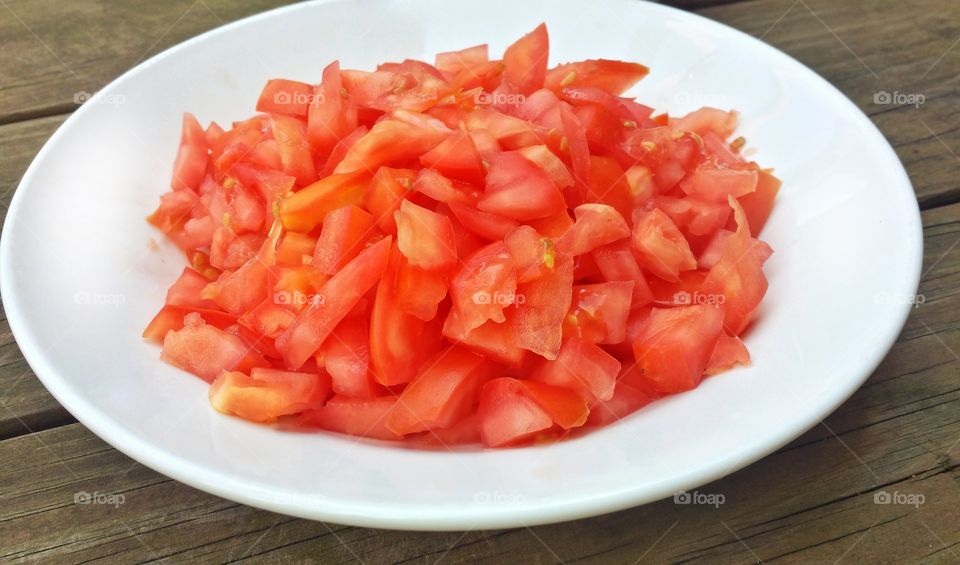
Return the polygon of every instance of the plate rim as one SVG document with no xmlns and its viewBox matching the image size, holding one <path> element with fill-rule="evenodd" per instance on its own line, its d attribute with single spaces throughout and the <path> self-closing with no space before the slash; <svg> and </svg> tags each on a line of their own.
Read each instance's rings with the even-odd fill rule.
<svg viewBox="0 0 960 565">
<path fill-rule="evenodd" d="M 302 518 L 365 527 L 428 531 L 451 531 L 530 526 L 584 518 L 646 504 L 719 479 L 764 458 L 815 426 L 845 402 L 876 370 L 892 348 L 910 315 L 911 305 L 904 303 L 891 315 L 888 330 L 877 337 L 877 346 L 862 366 L 868 369 L 841 388 L 833 388 L 831 401 L 803 414 L 790 426 L 780 427 L 776 436 L 758 448 L 752 443 L 692 472 L 674 475 L 659 483 L 659 488 L 623 488 L 584 500 L 572 497 L 557 502 L 527 505 L 462 508 L 454 515 L 431 513 L 414 506 L 393 508 L 391 512 L 351 511 L 350 507 L 298 504 L 249 493 L 257 489 L 230 489 L 231 483 L 249 483 L 157 447 L 123 428 L 101 409 L 71 393 L 66 385 L 67 379 L 48 362 L 39 338 L 26 332 L 26 313 L 20 306 L 12 274 L 13 252 L 8 243 L 25 191 L 48 154 L 67 128 L 110 91 L 171 55 L 213 37 L 258 20 L 280 17 L 284 14 L 352 0 L 313 0 L 266 10 L 217 27 L 183 41 L 134 66 L 99 89 L 89 101 L 70 115 L 48 138 L 23 175 L 11 200 L 0 236 L 0 287 L 8 323 L 26 362 L 51 395 L 83 425 L 108 444 L 144 466 L 205 492 L 261 509 Z M 921 212 L 909 175 L 887 139 L 871 120 L 839 89 L 794 57 L 742 31 L 699 14 L 643 0 L 617 0 L 626 9 L 641 4 L 648 9 L 674 15 L 734 33 L 767 54 L 797 67 L 822 87 L 862 124 L 866 134 L 877 137 L 899 176 L 894 182 L 910 188 L 915 206 L 903 211 L 911 229 L 913 266 L 898 279 L 906 295 L 917 291 L 922 274 L 924 240 Z"/>
</svg>

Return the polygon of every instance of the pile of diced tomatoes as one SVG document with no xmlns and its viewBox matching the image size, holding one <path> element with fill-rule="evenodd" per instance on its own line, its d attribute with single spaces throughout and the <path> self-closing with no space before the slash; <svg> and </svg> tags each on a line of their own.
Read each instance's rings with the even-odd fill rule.
<svg viewBox="0 0 960 565">
<path fill-rule="evenodd" d="M 372 72 L 325 67 L 318 85 L 270 79 L 259 98 L 256 115 L 226 130 L 214 123 L 205 129 L 187 113 L 171 187 L 148 220 L 187 254 L 190 264 L 168 290 L 165 304 L 143 334 L 162 345 L 162 359 L 211 383 L 209 400 L 217 410 L 256 422 L 275 422 L 420 445 L 479 443 L 493 447 L 554 440 L 582 427 L 609 424 L 660 397 L 695 388 L 703 378 L 751 361 L 741 337 L 768 288 L 762 267 L 772 250 L 756 238 L 770 212 L 781 182 L 742 155 L 743 139 L 731 140 L 738 115 L 709 107 L 675 118 L 620 95 L 649 73 L 642 64 L 596 59 L 548 67 L 548 33 L 543 24 L 511 45 L 500 60 L 489 60 L 487 45 L 437 55 L 434 64 L 413 60 L 383 64 Z"/>
</svg>

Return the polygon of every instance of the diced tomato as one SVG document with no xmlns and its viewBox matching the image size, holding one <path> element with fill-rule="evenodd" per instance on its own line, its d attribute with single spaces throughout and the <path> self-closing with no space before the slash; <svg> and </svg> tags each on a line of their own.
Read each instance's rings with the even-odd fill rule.
<svg viewBox="0 0 960 565">
<path fill-rule="evenodd" d="M 307 118 L 308 108 L 314 94 L 314 87 L 310 84 L 284 79 L 270 79 L 265 86 L 256 105 L 256 110 L 260 112 L 289 115 L 302 118 Z"/>
<path fill-rule="evenodd" d="M 612 397 L 617 376 L 620 371 L 620 362 L 615 358 L 598 346 L 576 337 L 565 339 L 555 360 L 545 360 L 533 375 L 532 379 L 548 384 L 569 389 L 591 403 L 598 400 L 607 400 Z"/>
<path fill-rule="evenodd" d="M 597 249 L 592 253 L 592 257 L 604 280 L 608 282 L 629 281 L 634 282 L 631 307 L 636 308 L 649 304 L 652 299 L 652 294 L 642 271 L 634 255 L 631 251 L 630 245 L 625 242 L 617 242 Z"/>
<path fill-rule="evenodd" d="M 554 261 L 554 269 L 535 280 L 518 285 L 514 301 L 517 305 L 508 312 L 507 321 L 507 330 L 511 341 L 521 348 L 542 356 L 547 359 L 555 359 L 559 351 L 562 338 L 562 324 L 572 300 L 573 258 L 568 255 L 557 255 Z"/>
<path fill-rule="evenodd" d="M 498 447 L 517 443 L 530 439 L 535 435 L 552 427 L 554 423 L 549 413 L 536 402 L 529 394 L 521 381 L 508 377 L 492 379 L 484 385 L 481 392 L 479 408 L 480 424 L 480 432 L 484 445 L 488 447 Z"/>
<path fill-rule="evenodd" d="M 249 375 L 236 371 L 224 371 L 219 374 L 210 387 L 209 394 L 211 405 L 220 412 L 241 417 L 254 422 L 272 422 L 282 416 L 299 413 L 306 409 L 322 405 L 330 391 L 329 378 L 325 375 L 279 371 L 274 369 L 254 368 Z"/>
<path fill-rule="evenodd" d="M 746 347 L 738 337 L 725 334 L 721 334 L 719 338 L 705 370 L 705 376 L 714 375 L 723 372 L 740 365 L 749 366 L 751 362 L 749 353 Z"/>
<path fill-rule="evenodd" d="M 546 74 L 548 61 L 549 40 L 546 26 L 542 24 L 507 48 L 503 56 L 504 72 L 504 81 L 517 89 L 521 94 L 529 94 L 543 86 Z"/>
<path fill-rule="evenodd" d="M 431 355 L 437 346 L 437 337 L 430 334 L 430 327 L 422 320 L 398 307 L 397 284 L 402 256 L 394 244 L 390 252 L 389 262 L 378 285 L 371 318 L 370 344 L 371 350 L 371 362 L 375 379 L 386 386 L 400 385 L 412 381 L 425 358 Z"/>
<path fill-rule="evenodd" d="M 396 225 L 393 214 L 398 210 L 403 199 L 407 197 L 413 185 L 416 175 L 415 171 L 408 169 L 394 169 L 387 167 L 380 167 L 368 185 L 363 201 L 365 207 L 373 216 L 378 226 L 383 232 L 391 235 L 396 233 Z"/>
<path fill-rule="evenodd" d="M 297 318 L 278 338 L 276 344 L 277 348 L 290 368 L 297 369 L 316 351 L 337 325 L 357 303 L 369 289 L 376 285 L 386 266 L 392 238 L 387 237 L 361 252 L 326 283 L 318 295 L 323 298 L 313 302 L 299 314 Z"/>
<path fill-rule="evenodd" d="M 598 88 L 615 95 L 619 95 L 630 88 L 649 73 L 649 68 L 639 64 L 613 60 L 598 59 L 572 63 L 562 64 L 549 70 L 545 79 L 545 86 L 559 93 L 563 87 L 591 87 Z"/>
<path fill-rule="evenodd" d="M 631 236 L 631 231 L 625 220 L 613 207 L 603 204 L 595 204 L 591 203 L 578 206 L 574 211 L 576 219 L 572 228 L 558 241 L 557 246 L 560 251 L 569 253 L 573 255 L 580 255 L 591 252 L 595 249 L 627 238 Z"/>
<path fill-rule="evenodd" d="M 302 186 L 314 182 L 317 176 L 307 136 L 305 123 L 295 118 L 274 114 L 271 118 L 271 128 L 277 144 L 283 172 L 295 178 L 298 184 Z"/>
<path fill-rule="evenodd" d="M 654 209 L 642 213 L 636 218 L 631 243 L 639 264 L 643 269 L 665 280 L 677 281 L 681 271 L 696 269 L 697 263 L 685 238 L 668 216 L 658 209 Z"/>
<path fill-rule="evenodd" d="M 757 177 L 756 190 L 738 198 L 740 204 L 743 209 L 753 237 L 758 237 L 772 211 L 776 197 L 782 184 L 780 180 L 767 171 L 760 170 Z M 734 229 L 732 218 L 728 229 Z"/>
<path fill-rule="evenodd" d="M 768 287 L 768 283 L 761 266 L 766 257 L 750 235 L 750 229 L 743 209 L 735 199 L 731 198 L 730 203 L 733 208 L 737 224 L 737 231 L 727 239 L 722 252 L 703 284 L 703 292 L 709 295 L 722 295 L 725 315 L 723 323 L 727 331 L 735 335 L 740 335 L 748 326 Z"/>
<path fill-rule="evenodd" d="M 341 322 L 322 346 L 319 355 L 322 359 L 324 368 L 330 376 L 333 390 L 335 394 L 349 397 L 371 399 L 382 390 L 372 377 L 370 369 L 369 325 L 365 315 L 349 316 Z"/>
<path fill-rule="evenodd" d="M 281 422 L 430 448 L 475 442 L 494 447 L 563 440 L 576 427 L 612 423 L 661 396 L 695 388 L 702 378 L 751 361 L 740 337 L 754 318 L 768 285 L 762 267 L 774 250 L 755 238 L 771 213 L 781 181 L 745 156 L 743 137 L 729 141 L 738 122 L 737 112 L 705 107 L 678 118 L 622 95 L 649 72 L 645 65 L 598 58 L 548 67 L 549 35 L 542 24 L 492 59 L 487 44 L 436 55 L 436 65 L 413 59 L 383 63 L 371 70 L 341 69 L 337 60 L 324 67 L 318 86 L 278 77 L 267 82 L 256 104 L 259 114 L 223 128 L 213 122 L 205 131 L 191 114 L 185 114 L 171 187 L 147 220 L 188 257 L 187 266 L 167 291 L 166 302 L 144 331 L 144 339 L 163 344 L 162 358 L 211 382 L 210 401 L 217 410 L 257 422 Z"/>
<path fill-rule="evenodd" d="M 324 156 L 328 155 L 339 141 L 357 128 L 357 111 L 351 100 L 343 96 L 343 85 L 338 61 L 334 61 L 323 70 L 321 84 L 315 89 L 307 111 L 307 131 L 308 137 L 315 151 Z"/>
<path fill-rule="evenodd" d="M 572 307 L 565 321 L 571 335 L 591 343 L 616 344 L 623 342 L 626 337 L 626 326 L 631 307 L 634 281 L 617 281 L 604 283 L 574 286 Z"/>
<path fill-rule="evenodd" d="M 280 215 L 285 229 L 301 232 L 308 232 L 321 223 L 328 214 L 336 209 L 351 205 L 357 205 L 362 202 L 369 177 L 361 173 L 356 174 L 330 175 L 302 189 L 283 200 L 280 206 Z"/>
<path fill-rule="evenodd" d="M 550 177 L 540 168 L 518 153 L 504 152 L 496 155 L 490 160 L 486 181 L 486 189 L 477 206 L 482 211 L 495 214 L 522 221 L 550 216 L 562 210 L 566 207 L 563 197 Z"/>
<path fill-rule="evenodd" d="M 174 163 L 172 188 L 176 190 L 190 189 L 197 190 L 205 174 L 209 157 L 209 151 L 205 133 L 202 127 L 192 114 L 184 113 L 180 146 Z"/>
<path fill-rule="evenodd" d="M 392 396 L 369 399 L 360 399 L 335 395 L 321 408 L 304 412 L 298 420 L 298 424 L 305 427 L 315 427 L 344 434 L 386 440 L 395 440 L 400 438 L 386 427 L 385 422 L 386 416 L 396 402 L 396 398 Z"/>
<path fill-rule="evenodd" d="M 435 359 L 429 360 L 424 364 L 425 369 L 406 387 L 388 416 L 386 427 L 400 436 L 436 428 L 446 428 L 470 412 L 476 405 L 480 388 L 490 377 L 489 365 L 482 357 L 456 345 L 439 353 Z"/>
<path fill-rule="evenodd" d="M 429 270 L 447 270 L 457 265 L 457 256 L 453 225 L 448 217 L 418 206 L 408 200 L 404 200 L 395 216 L 397 227 L 397 246 L 413 267 Z"/>
<path fill-rule="evenodd" d="M 361 251 L 363 244 L 372 234 L 374 219 L 368 212 L 354 205 L 350 205 L 334 210 L 325 216 L 321 233 L 317 241 L 313 256 L 313 266 L 325 274 L 335 274 L 341 267 L 352 259 Z"/>
<path fill-rule="evenodd" d="M 634 344 L 634 352 L 640 372 L 658 391 L 670 393 L 690 390 L 698 385 L 707 367 L 712 353 L 722 332 L 724 311 L 710 305 L 692 305 L 665 309 L 653 308 Z"/>
<path fill-rule="evenodd" d="M 396 111 L 387 119 L 377 122 L 370 131 L 356 142 L 333 172 L 339 174 L 365 170 L 372 172 L 382 165 L 407 159 L 417 158 L 438 145 L 453 132 L 438 120 L 419 114 L 403 111 Z"/>
<path fill-rule="evenodd" d="M 269 363 L 249 348 L 239 336 L 226 332 L 204 322 L 200 314 L 192 313 L 187 315 L 184 326 L 181 330 L 167 332 L 163 340 L 162 358 L 173 365 L 190 372 L 209 382 L 223 371 L 237 371 L 246 372 L 255 367 L 269 367 Z"/>
</svg>

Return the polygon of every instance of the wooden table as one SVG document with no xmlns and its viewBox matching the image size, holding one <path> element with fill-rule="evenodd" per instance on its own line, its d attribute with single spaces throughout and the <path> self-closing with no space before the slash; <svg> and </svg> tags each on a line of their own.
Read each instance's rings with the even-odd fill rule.
<svg viewBox="0 0 960 565">
<path fill-rule="evenodd" d="M 51 398 L 24 361 L 0 312 L 0 561 L 18 558 L 71 562 L 101 559 L 129 560 L 220 561 L 241 559 L 387 562 L 406 561 L 570 561 L 613 562 L 704 560 L 710 562 L 785 561 L 803 562 L 960 561 L 960 237 L 960 2 L 945 0 L 751 0 L 686 0 L 675 3 L 764 39 L 807 64 L 845 92 L 883 131 L 908 169 L 924 216 L 925 252 L 921 292 L 926 301 L 914 311 L 893 350 L 870 380 L 829 419 L 766 459 L 698 490 L 725 495 L 720 507 L 676 505 L 670 500 L 577 522 L 515 530 L 424 533 L 382 531 L 305 521 L 258 510 L 199 492 L 137 464 L 96 438 Z M 141 60 L 202 31 L 282 3 L 274 0 L 198 0 L 109 2 L 93 0 L 0 0 L 0 188 L 3 216 L 24 170 L 47 138 L 74 111 L 76 93 L 93 92 Z M 76 492 L 123 494 L 123 505 L 74 504 Z M 923 94 L 921 106 L 874 103 L 876 92 Z M 878 504 L 888 494 L 894 503 Z"/>
</svg>

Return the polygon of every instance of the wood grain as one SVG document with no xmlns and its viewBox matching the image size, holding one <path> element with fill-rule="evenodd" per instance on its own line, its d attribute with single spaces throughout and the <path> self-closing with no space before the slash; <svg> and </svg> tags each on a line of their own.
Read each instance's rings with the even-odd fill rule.
<svg viewBox="0 0 960 565">
<path fill-rule="evenodd" d="M 200 492 L 152 472 L 108 447 L 78 423 L 0 442 L 0 482 L 4 486 L 0 538 L 7 540 L 0 559 L 26 557 L 76 561 L 107 557 L 129 560 L 168 558 L 173 561 L 222 561 L 254 556 L 267 561 L 323 559 L 377 562 L 430 559 L 454 562 L 494 561 L 520 555 L 535 561 L 633 562 L 642 556 L 652 561 L 707 559 L 713 562 L 834 560 L 844 554 L 850 561 L 951 560 L 960 547 L 960 360 L 960 268 L 960 203 L 925 212 L 927 274 L 919 290 L 928 301 L 916 309 L 893 351 L 864 387 L 823 423 L 772 456 L 726 478 L 698 489 L 700 493 L 721 495 L 726 499 L 720 507 L 679 505 L 670 500 L 589 520 L 516 530 L 416 534 L 370 530 L 298 520 L 248 508 Z M 77 492 L 123 495 L 123 504 L 74 504 Z M 920 505 L 874 503 L 885 492 L 903 501 L 923 499 Z M 898 543 L 889 545 L 887 533 L 896 532 Z"/>
</svg>

